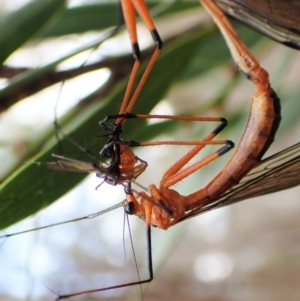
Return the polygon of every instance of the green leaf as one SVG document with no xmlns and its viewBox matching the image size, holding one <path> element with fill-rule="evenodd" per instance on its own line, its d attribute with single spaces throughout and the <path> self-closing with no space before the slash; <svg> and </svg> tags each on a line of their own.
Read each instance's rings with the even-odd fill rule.
<svg viewBox="0 0 300 301">
<path fill-rule="evenodd" d="M 46 37 L 61 36 L 69 34 L 80 33 L 88 31 L 102 30 L 111 27 L 122 24 L 123 23 L 122 18 L 120 13 L 121 11 L 117 1 L 108 1 L 87 5 L 83 5 L 75 7 L 72 7 L 64 11 L 64 12 L 53 26 L 46 29 L 46 31 L 42 32 L 40 37 L 44 38 Z M 148 6 L 152 11 L 152 16 L 164 16 L 173 13 L 180 12 L 195 7 L 199 7 L 198 2 L 182 1 L 173 1 L 167 2 L 160 0 L 149 2 Z"/>
<path fill-rule="evenodd" d="M 17 49 L 27 41 L 35 34 L 43 28 L 50 20 L 53 21 L 58 13 L 62 12 L 66 4 L 66 0 L 36 0 L 30 2 L 18 10 L 4 17 L 0 23 L 0 65 Z"/>
</svg>

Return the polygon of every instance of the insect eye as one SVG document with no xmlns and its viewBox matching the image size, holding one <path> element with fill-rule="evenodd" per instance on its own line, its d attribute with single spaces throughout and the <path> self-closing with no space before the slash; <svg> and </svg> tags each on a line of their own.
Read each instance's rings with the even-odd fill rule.
<svg viewBox="0 0 300 301">
<path fill-rule="evenodd" d="M 130 215 L 133 215 L 134 213 L 134 203 L 132 202 L 130 202 L 126 204 L 125 208 L 125 212 Z"/>
</svg>

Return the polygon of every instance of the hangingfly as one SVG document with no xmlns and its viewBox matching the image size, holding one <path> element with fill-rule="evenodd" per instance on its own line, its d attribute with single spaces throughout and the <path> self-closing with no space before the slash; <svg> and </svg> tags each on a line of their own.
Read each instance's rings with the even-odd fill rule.
<svg viewBox="0 0 300 301">
<path fill-rule="evenodd" d="M 100 126 L 108 133 L 109 139 L 99 154 L 110 162 L 107 164 L 99 161 L 85 149 L 70 139 L 73 144 L 93 159 L 93 164 L 55 155 L 56 162 L 48 163 L 48 167 L 55 170 L 64 171 L 97 172 L 97 176 L 109 184 L 115 185 L 122 184 L 125 188 L 126 200 L 117 206 L 124 206 L 126 214 L 135 215 L 145 220 L 147 236 L 149 277 L 145 280 L 123 283 L 107 287 L 72 292 L 57 295 L 57 300 L 69 298 L 75 296 L 146 283 L 153 279 L 151 235 L 151 225 L 165 230 L 184 220 L 204 212 L 257 196 L 286 189 L 300 184 L 300 143 L 293 146 L 267 159 L 261 159 L 273 142 L 281 120 L 280 101 L 270 83 L 268 73 L 249 52 L 224 14 L 222 10 L 267 35 L 291 47 L 300 48 L 297 39 L 297 31 L 292 27 L 288 27 L 288 21 L 281 12 L 276 18 L 274 12 L 280 9 L 279 3 L 284 7 L 283 1 L 256 2 L 252 1 L 221 1 L 199 0 L 212 17 L 222 33 L 231 52 L 233 58 L 241 73 L 255 85 L 256 90 L 251 103 L 249 118 L 242 137 L 233 154 L 223 169 L 204 186 L 199 182 L 198 190 L 187 195 L 181 195 L 171 187 L 234 148 L 234 143 L 229 140 L 213 140 L 227 126 L 227 119 L 219 117 L 193 117 L 139 114 L 133 114 L 132 109 L 162 48 L 162 42 L 147 8 L 143 0 L 121 0 L 123 12 L 133 49 L 134 63 L 122 104 L 117 114 L 108 116 L 100 122 Z M 121 138 L 125 121 L 132 118 L 149 119 L 161 119 L 221 122 L 218 126 L 201 141 L 168 141 L 148 142 L 126 141 Z M 131 148 L 138 146 L 153 146 L 155 145 L 186 145 L 193 146 L 189 152 L 171 166 L 164 174 L 158 186 L 150 183 L 148 191 L 136 192 L 130 185 L 147 168 L 147 162 L 135 156 Z M 140 54 L 136 32 L 135 9 L 147 25 L 156 45 L 153 55 L 135 90 L 134 83 L 140 63 Z M 218 150 L 196 163 L 188 164 L 206 145 L 223 145 Z M 92 218 L 107 212 L 108 210 L 84 217 L 82 219 Z M 7 238 L 20 233 L 3 235 L 0 238 Z M 108 123 L 111 119 L 115 120 L 112 125 Z M 274 4 L 272 12 L 270 4 Z"/>
</svg>

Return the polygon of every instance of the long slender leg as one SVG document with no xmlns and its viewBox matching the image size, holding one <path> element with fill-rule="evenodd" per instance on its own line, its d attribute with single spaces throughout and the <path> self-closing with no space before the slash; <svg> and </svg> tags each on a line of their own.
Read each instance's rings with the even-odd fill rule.
<svg viewBox="0 0 300 301">
<path fill-rule="evenodd" d="M 131 40 L 133 56 L 135 61 L 129 80 L 125 94 L 120 108 L 119 113 L 130 112 L 132 109 L 148 77 L 151 70 L 157 59 L 162 47 L 162 41 L 156 29 L 155 25 L 147 7 L 143 0 L 121 0 L 121 3 L 125 20 Z M 140 65 L 141 57 L 138 41 L 134 8 L 136 10 L 148 28 L 156 45 L 156 48 L 143 74 L 131 99 L 130 98 L 131 93 L 133 89 L 134 82 Z M 124 120 L 118 119 L 116 123 L 124 123 Z"/>
<path fill-rule="evenodd" d="M 122 140 L 116 141 L 115 140 L 105 145 L 101 152 L 105 153 L 107 149 L 110 149 L 113 145 L 118 144 L 126 145 L 129 147 L 145 146 L 168 145 L 197 145 L 191 151 L 182 158 L 175 164 L 165 173 L 164 178 L 168 178 L 179 170 L 191 160 L 194 156 L 202 150 L 205 145 L 226 145 L 218 151 L 215 155 L 216 158 L 221 155 L 232 149 L 234 145 L 231 141 L 223 140 L 218 140 L 212 141 L 214 137 L 222 131 L 227 125 L 227 120 L 223 118 L 219 117 L 208 117 L 186 116 L 157 115 L 137 114 L 123 113 L 125 114 L 112 115 L 108 116 L 99 123 L 105 130 L 109 130 L 106 124 L 110 119 L 131 119 L 135 118 L 142 119 L 165 119 L 170 120 L 208 122 L 220 122 L 221 124 L 215 128 L 215 130 L 211 133 L 203 140 L 191 141 L 152 141 L 148 142 L 126 141 Z"/>
<path fill-rule="evenodd" d="M 210 0 L 199 0 L 213 19 L 219 28 L 230 50 L 231 54 L 239 69 L 244 74 L 246 78 L 250 80 L 256 85 L 258 89 L 267 90 L 270 86 L 267 72 L 262 68 L 260 66 L 256 59 L 252 56 L 243 42 L 242 42 L 237 33 L 227 18 L 214 1 Z"/>
<path fill-rule="evenodd" d="M 234 147 L 234 143 L 227 140 L 218 140 L 212 141 L 227 125 L 227 120 L 220 117 L 207 117 L 185 116 L 155 115 L 123 113 L 125 114 L 112 115 L 108 116 L 100 122 L 101 127 L 107 128 L 106 124 L 108 120 L 121 118 L 128 119 L 138 118 L 143 119 L 164 119 L 186 121 L 197 121 L 222 122 L 208 135 L 203 140 L 191 141 L 161 141 L 147 142 L 125 141 L 124 140 L 116 141 L 106 144 L 103 150 L 105 153 L 105 148 L 111 148 L 113 144 L 117 144 L 118 143 L 127 145 L 129 147 L 144 146 L 167 145 L 196 145 L 193 149 L 188 152 L 185 156 L 178 161 L 170 168 L 165 173 L 161 181 L 161 187 L 168 187 L 174 185 L 179 181 L 193 173 L 197 170 L 226 153 Z M 193 164 L 185 169 L 181 170 L 189 161 L 203 149 L 207 145 L 224 145 L 224 146 L 203 160 Z"/>
</svg>

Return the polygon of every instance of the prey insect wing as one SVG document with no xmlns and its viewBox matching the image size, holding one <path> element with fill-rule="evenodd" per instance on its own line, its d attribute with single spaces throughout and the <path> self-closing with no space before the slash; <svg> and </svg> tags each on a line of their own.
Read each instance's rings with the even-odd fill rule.
<svg viewBox="0 0 300 301">
<path fill-rule="evenodd" d="M 47 162 L 46 166 L 50 169 L 56 171 L 73 172 L 96 173 L 96 177 L 103 178 L 105 182 L 114 186 L 118 184 L 123 184 L 126 186 L 125 182 L 133 182 L 141 174 L 142 174 L 147 167 L 147 162 L 135 156 L 130 158 L 134 158 L 130 165 L 127 161 L 126 155 L 126 151 L 120 154 L 120 161 L 117 165 L 114 161 L 110 164 L 106 164 L 98 160 L 96 160 L 92 163 L 73 159 L 62 156 L 56 155 L 52 156 L 57 160 L 54 162 Z M 123 165 L 125 160 L 127 164 Z M 132 153 L 130 150 L 130 154 Z"/>
<path fill-rule="evenodd" d="M 88 173 L 92 172 L 96 172 L 98 171 L 92 163 L 77 160 L 69 158 L 62 156 L 54 155 L 54 158 L 58 160 L 54 162 L 48 162 L 47 161 L 46 166 L 50 169 L 58 171 L 75 172 L 84 172 Z"/>
</svg>

